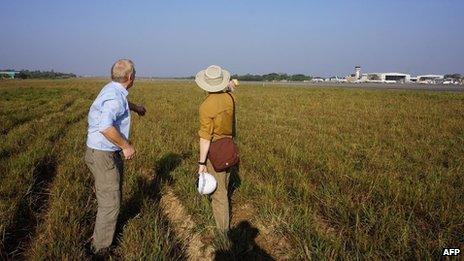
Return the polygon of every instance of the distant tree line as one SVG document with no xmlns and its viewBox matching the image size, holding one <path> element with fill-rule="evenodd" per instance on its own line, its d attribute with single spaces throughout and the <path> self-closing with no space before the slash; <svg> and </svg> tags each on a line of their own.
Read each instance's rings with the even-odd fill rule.
<svg viewBox="0 0 464 261">
<path fill-rule="evenodd" d="M 450 81 L 450 80 L 454 83 L 459 83 L 464 84 L 464 75 L 458 73 L 454 73 L 452 74 L 445 74 L 444 77 L 445 81 Z"/>
<path fill-rule="evenodd" d="M 444 78 L 447 79 L 453 79 L 458 80 L 463 79 L 463 76 L 461 74 L 455 73 L 453 74 L 448 74 L 444 75 Z"/>
<path fill-rule="evenodd" d="M 36 70 L 32 71 L 26 70 L 21 70 L 16 76 L 16 78 L 25 79 L 57 79 L 74 78 L 77 76 L 76 75 L 72 73 L 66 73 L 56 72 L 52 70 L 50 71 L 44 71 Z"/>
<path fill-rule="evenodd" d="M 284 73 L 272 73 L 268 74 L 260 75 L 255 74 L 237 75 L 238 74 L 232 75 L 232 78 L 237 79 L 243 81 L 301 81 L 310 80 L 314 77 L 301 74 L 294 74 L 292 75 Z"/>
<path fill-rule="evenodd" d="M 32 71 L 28 70 L 22 70 L 14 76 L 16 77 L 14 78 L 25 79 L 58 79 L 73 78 L 77 77 L 75 74 L 71 73 L 66 73 L 56 72 L 52 70 L 50 71 L 44 71 L 36 70 Z M 10 76 L 6 74 L 0 74 L 0 78 L 10 78 Z M 15 72 L 15 70 L 9 69 L 5 70 L 0 70 L 0 72 Z"/>
</svg>

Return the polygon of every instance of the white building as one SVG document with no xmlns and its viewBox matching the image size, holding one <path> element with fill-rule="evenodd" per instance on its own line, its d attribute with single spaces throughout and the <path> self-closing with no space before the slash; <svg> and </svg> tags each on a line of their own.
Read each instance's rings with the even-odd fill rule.
<svg viewBox="0 0 464 261">
<path fill-rule="evenodd" d="M 443 82 L 444 78 L 444 76 L 442 75 L 421 75 L 417 76 L 417 82 L 420 83 L 431 84 L 435 84 Z"/>
<path fill-rule="evenodd" d="M 414 77 L 409 74 L 396 72 L 391 72 L 369 73 L 361 73 L 361 67 L 356 65 L 354 73 L 346 77 L 345 76 L 345 81 L 353 83 L 412 83 L 437 84 L 445 83 L 444 75 L 437 75 L 433 74 L 416 76 Z"/>
<path fill-rule="evenodd" d="M 393 72 L 389 72 L 391 73 L 370 73 L 369 76 L 371 76 L 371 81 L 372 79 L 373 74 L 378 76 L 378 79 L 374 79 L 381 82 L 388 83 L 409 83 L 411 80 L 411 75 L 409 74 Z"/>
<path fill-rule="evenodd" d="M 356 65 L 355 69 L 355 73 L 345 78 L 348 82 L 359 83 L 363 83 L 367 82 L 374 83 L 407 83 L 411 82 L 411 76 L 410 74 L 394 72 L 372 73 L 365 73 L 361 74 L 361 67 Z"/>
<path fill-rule="evenodd" d="M 354 77 L 359 80 L 361 77 L 361 68 L 360 66 L 356 66 L 355 69 L 355 73 Z"/>
<path fill-rule="evenodd" d="M 17 77 L 15 76 L 21 72 L 11 71 L 0 71 L 0 73 L 1 77 L 0 78 L 8 78 L 15 79 L 13 78 Z"/>
<path fill-rule="evenodd" d="M 323 78 L 319 77 L 315 77 L 310 81 L 315 82 L 324 82 L 325 80 Z"/>
</svg>

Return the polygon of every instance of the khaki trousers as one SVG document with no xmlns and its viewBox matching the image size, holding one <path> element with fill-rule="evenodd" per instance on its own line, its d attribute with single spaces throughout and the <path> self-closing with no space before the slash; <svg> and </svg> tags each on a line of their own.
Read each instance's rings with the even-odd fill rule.
<svg viewBox="0 0 464 261">
<path fill-rule="evenodd" d="M 228 193 L 228 189 L 230 174 L 229 172 L 216 172 L 213 167 L 209 159 L 207 161 L 207 169 L 210 174 L 214 176 L 217 182 L 217 187 L 215 191 L 211 195 L 212 210 L 215 219 L 216 225 L 218 229 L 224 232 L 229 230 L 230 226 L 229 201 Z"/>
<path fill-rule="evenodd" d="M 119 152 L 108 152 L 87 148 L 85 155 L 85 161 L 93 175 L 95 182 L 95 190 L 98 206 L 96 218 L 92 240 L 92 244 L 96 251 L 111 246 L 115 232 L 117 220 L 120 208 L 121 196 L 121 178 L 123 170 L 123 162 Z"/>
</svg>

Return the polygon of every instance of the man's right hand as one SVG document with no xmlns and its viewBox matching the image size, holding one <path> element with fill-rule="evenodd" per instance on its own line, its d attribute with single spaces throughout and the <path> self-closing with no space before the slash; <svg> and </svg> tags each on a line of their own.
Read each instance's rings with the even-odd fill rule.
<svg viewBox="0 0 464 261">
<path fill-rule="evenodd" d="M 124 149 L 123 147 L 123 153 L 126 160 L 128 160 L 132 159 L 135 155 L 136 152 L 134 147 L 132 145 L 128 144 Z"/>
<path fill-rule="evenodd" d="M 128 140 L 127 140 L 120 134 L 119 130 L 114 127 L 115 126 L 111 126 L 102 131 L 101 133 L 111 142 L 122 149 L 124 156 L 125 159 L 128 160 L 133 158 L 136 152 L 134 147 L 130 144 Z"/>
</svg>

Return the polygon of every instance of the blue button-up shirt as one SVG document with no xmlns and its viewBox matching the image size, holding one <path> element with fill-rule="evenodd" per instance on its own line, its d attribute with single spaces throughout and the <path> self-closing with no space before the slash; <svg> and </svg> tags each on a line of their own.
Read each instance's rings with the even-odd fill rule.
<svg viewBox="0 0 464 261">
<path fill-rule="evenodd" d="M 109 83 L 102 89 L 90 108 L 88 116 L 88 124 L 87 147 L 104 151 L 118 151 L 120 148 L 105 138 L 101 131 L 103 131 L 109 127 L 114 126 L 127 139 L 129 138 L 130 122 L 130 114 L 129 105 L 127 99 L 128 91 L 120 83 L 114 82 Z"/>
</svg>

